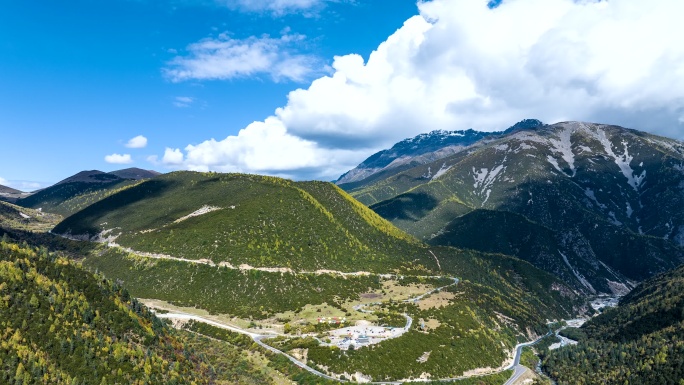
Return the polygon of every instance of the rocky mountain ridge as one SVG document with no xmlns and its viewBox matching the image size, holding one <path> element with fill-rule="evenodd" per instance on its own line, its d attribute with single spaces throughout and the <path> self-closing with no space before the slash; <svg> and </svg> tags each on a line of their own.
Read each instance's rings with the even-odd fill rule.
<svg viewBox="0 0 684 385">
<path fill-rule="evenodd" d="M 343 185 L 352 195 L 401 228 L 426 242 L 516 255 L 571 282 L 590 293 L 623 291 L 637 281 L 674 267 L 684 259 L 684 144 L 678 141 L 616 126 L 577 122 L 564 122 L 551 125 L 514 129 L 472 144 L 468 149 L 433 162 L 413 167 L 379 180 L 368 178 L 351 185 Z"/>
<path fill-rule="evenodd" d="M 380 151 L 371 156 L 355 168 L 342 175 L 335 183 L 339 185 L 351 184 L 364 181 L 372 176 L 376 178 L 381 175 L 385 177 L 398 172 L 418 165 L 430 163 L 457 153 L 484 139 L 494 137 L 520 129 L 544 126 L 541 121 L 534 119 L 526 119 L 510 127 L 504 131 L 490 132 L 477 131 L 472 129 L 455 131 L 437 130 L 400 141 L 389 149 Z"/>
</svg>

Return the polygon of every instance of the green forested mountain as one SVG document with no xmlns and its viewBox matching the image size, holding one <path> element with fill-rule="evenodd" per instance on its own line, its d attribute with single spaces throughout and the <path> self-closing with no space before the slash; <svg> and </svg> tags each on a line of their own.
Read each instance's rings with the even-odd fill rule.
<svg viewBox="0 0 684 385">
<path fill-rule="evenodd" d="M 180 172 L 163 175 L 116 193 L 63 220 L 52 232 L 87 239 L 106 240 L 111 246 L 89 254 L 82 264 L 124 284 L 136 297 L 162 300 L 172 304 L 203 309 L 213 314 L 227 314 L 250 322 L 277 323 L 300 322 L 306 309 L 326 307 L 349 317 L 364 295 L 381 296 L 387 290 L 421 280 L 414 276 L 424 276 L 458 277 L 460 282 L 437 296 L 429 306 L 387 302 L 381 310 L 400 319 L 403 312 L 429 321 L 433 328 L 426 333 L 415 321 L 407 334 L 373 348 L 348 353 L 347 370 L 364 372 L 376 379 L 394 379 L 419 376 L 426 371 L 440 377 L 455 376 L 476 367 L 499 366 L 515 343 L 546 332 L 546 320 L 570 317 L 581 306 L 581 296 L 559 280 L 521 260 L 498 254 L 489 254 L 446 247 L 430 247 L 399 230 L 329 182 L 293 182 L 277 178 L 251 175 Z M 323 370 L 338 373 L 342 370 L 335 352 L 327 349 L 310 350 L 312 359 Z M 316 269 L 372 272 L 344 276 Z M 417 359 L 429 348 L 435 351 L 426 365 Z M 401 278 L 377 275 L 397 272 L 406 276 Z M 379 367 L 368 367 L 370 362 L 383 362 Z"/>
<path fill-rule="evenodd" d="M 250 175 L 177 172 L 160 176 L 124 190 L 92 205 L 60 223 L 52 232 L 83 238 L 113 237 L 119 245 L 142 252 L 159 253 L 195 260 L 207 259 L 216 264 L 227 263 L 237 266 L 243 264 L 260 267 L 282 267 L 300 270 L 333 269 L 384 271 L 401 265 L 418 258 L 421 263 L 434 265 L 434 261 L 422 255 L 412 255 L 411 245 L 417 242 L 331 184 L 320 182 L 293 182 L 278 178 Z"/>
<path fill-rule="evenodd" d="M 131 168 L 123 169 L 109 172 L 109 174 L 115 175 L 121 178 L 125 179 L 136 180 L 140 180 L 154 178 L 162 173 L 152 170 L 146 170 L 134 167 Z"/>
<path fill-rule="evenodd" d="M 17 200 L 17 204 L 24 207 L 42 210 L 46 212 L 58 214 L 66 217 L 102 199 L 136 183 L 140 180 L 154 177 L 159 173 L 132 168 L 106 173 L 96 170 L 80 172 L 53 185 L 24 198 Z"/>
<path fill-rule="evenodd" d="M 575 122 L 565 122 L 552 125 L 513 129 L 499 136 L 487 137 L 450 156 L 378 179 L 377 176 L 341 186 L 353 196 L 402 229 L 428 243 L 510 254 L 523 258 L 556 275 L 579 290 L 589 293 L 625 291 L 632 281 L 639 281 L 676 266 L 684 261 L 684 193 L 684 143 L 621 127 Z"/>
<path fill-rule="evenodd" d="M 642 283 L 621 300 L 617 308 L 611 309 L 589 321 L 579 329 L 569 329 L 564 333 L 570 338 L 579 339 L 579 344 L 552 351 L 543 359 L 544 370 L 557 380 L 559 384 L 595 384 L 599 378 L 604 384 L 684 384 L 684 265 L 672 271 L 655 277 Z"/>
<path fill-rule="evenodd" d="M 119 285 L 82 270 L 67 260 L 42 250 L 21 247 L 3 240 L 0 244 L 0 367 L 0 384 L 197 384 L 208 383 L 208 374 L 197 357 L 184 349 L 183 343 L 167 327 L 154 317 Z"/>
</svg>

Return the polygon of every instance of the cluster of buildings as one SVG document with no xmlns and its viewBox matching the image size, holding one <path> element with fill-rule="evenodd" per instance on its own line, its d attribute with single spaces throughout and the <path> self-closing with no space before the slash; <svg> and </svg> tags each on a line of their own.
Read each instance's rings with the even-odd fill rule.
<svg viewBox="0 0 684 385">
<path fill-rule="evenodd" d="M 396 337 L 401 334 L 402 328 L 394 328 L 375 326 L 353 326 L 335 330 L 329 332 L 331 344 L 337 346 L 342 350 L 346 350 L 353 346 L 356 348 L 368 345 L 375 344 L 387 339 Z"/>
</svg>

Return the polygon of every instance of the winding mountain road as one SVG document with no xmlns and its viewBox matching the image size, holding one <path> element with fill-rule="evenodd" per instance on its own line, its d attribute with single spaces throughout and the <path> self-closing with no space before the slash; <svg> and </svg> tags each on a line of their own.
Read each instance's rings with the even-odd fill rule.
<svg viewBox="0 0 684 385">
<path fill-rule="evenodd" d="M 330 380 L 341 382 L 348 382 L 333 377 L 319 371 L 307 365 L 299 360 L 288 354 L 263 342 L 264 339 L 272 338 L 282 334 L 275 333 L 275 332 L 260 334 L 231 325 L 215 321 L 201 316 L 179 312 L 172 312 L 156 314 L 156 316 L 163 319 L 192 320 L 202 322 L 248 336 L 253 339 L 255 343 L 268 350 L 276 354 L 280 354 L 289 359 L 292 363 L 314 375 Z M 511 377 L 504 385 L 512 385 L 525 372 L 526 368 L 520 364 L 520 358 L 524 347 L 536 344 L 543 338 L 553 333 L 550 332 L 545 335 L 532 342 L 523 343 L 516 345 L 514 359 L 510 365 L 496 372 L 513 369 L 514 373 Z M 447 287 L 458 284 L 459 280 L 453 277 L 454 282 L 448 285 L 434 289 L 419 296 L 402 301 L 409 303 L 415 303 L 430 294 L 441 290 Z M 387 382 L 370 382 L 370 384 L 400 384 L 410 382 L 420 382 L 418 381 L 389 381 Z M 401 314 L 406 318 L 407 322 L 403 332 L 410 330 L 413 319 L 407 314 Z M 438 380 L 446 382 L 463 380 L 469 376 L 459 376 L 461 377 L 448 378 Z M 373 313 L 363 307 L 378 303 L 370 303 L 372 304 L 357 305 L 356 310 L 368 313 Z"/>
<path fill-rule="evenodd" d="M 260 334 L 199 316 L 180 312 L 157 314 L 158 318 L 166 319 L 191 320 L 202 322 L 249 336 L 260 346 L 276 354 L 282 354 L 299 367 L 315 375 L 331 380 L 342 382 L 347 382 L 327 375 L 309 366 L 284 352 L 264 343 L 262 340 L 280 335 L 276 333 Z M 326 270 L 295 272 L 289 269 L 269 268 L 257 268 L 249 266 L 235 267 L 227 263 L 217 265 L 212 261 L 205 259 L 193 260 L 161 254 L 145 253 L 122 247 L 114 242 L 109 242 L 108 247 L 117 247 L 138 255 L 149 258 L 171 260 L 182 262 L 215 266 L 233 269 L 275 271 L 284 272 L 283 270 L 295 274 L 334 274 L 346 276 L 376 275 L 383 278 L 393 278 L 400 279 L 404 276 L 392 274 L 375 274 L 367 272 L 346 272 Z M 525 367 L 519 364 L 523 347 L 535 344 L 550 333 L 534 341 L 516 345 L 513 364 L 492 373 L 497 373 L 507 370 L 513 369 L 514 373 L 504 385 L 512 385 L 525 372 Z M 404 303 L 416 303 L 429 295 L 459 283 L 459 279 L 454 277 L 447 277 L 453 280 L 451 284 L 433 289 L 418 296 L 403 300 Z M 409 331 L 414 320 L 407 313 L 401 314 L 406 320 L 406 324 L 402 331 L 390 338 L 396 338 Z M 356 305 L 354 309 L 361 312 L 372 314 L 374 312 L 364 309 L 366 306 L 382 304 L 380 302 Z M 410 381 L 368 382 L 372 384 L 399 384 L 409 382 L 422 382 L 419 380 Z M 469 376 L 456 377 L 436 380 L 446 382 L 457 381 L 469 378 Z M 442 276 L 427 276 L 421 278 L 446 278 Z M 324 346 L 330 345 L 316 339 Z"/>
<path fill-rule="evenodd" d="M 513 385 L 517 380 L 527 369 L 526 367 L 520 364 L 520 360 L 522 353 L 522 349 L 527 346 L 531 346 L 537 343 L 542 339 L 552 334 L 550 330 L 547 334 L 541 337 L 534 341 L 525 343 L 518 344 L 516 347 L 513 363 L 503 370 L 508 370 L 513 369 L 514 371 L 513 375 L 503 385 Z"/>
</svg>

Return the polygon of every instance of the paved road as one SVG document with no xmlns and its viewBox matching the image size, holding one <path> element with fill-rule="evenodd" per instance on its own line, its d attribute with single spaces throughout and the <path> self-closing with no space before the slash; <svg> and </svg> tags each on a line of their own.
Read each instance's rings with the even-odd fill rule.
<svg viewBox="0 0 684 385">
<path fill-rule="evenodd" d="M 267 334 L 258 334 L 229 325 L 224 324 L 199 316 L 182 313 L 165 313 L 163 314 L 155 314 L 159 318 L 189 320 L 193 320 L 206 323 L 217 327 L 233 331 L 242 334 L 250 336 L 257 344 L 270 351 L 276 354 L 281 354 L 288 358 L 292 362 L 299 367 L 308 371 L 313 374 L 327 379 L 340 381 L 312 368 L 284 352 L 262 342 L 263 339 L 272 338 L 276 336 L 275 334 L 265 335 Z"/>
<path fill-rule="evenodd" d="M 521 376 L 528 370 L 526 367 L 518 364 L 514 368 L 514 372 L 512 376 L 503 384 L 506 385 L 513 385 L 519 378 Z"/>
<path fill-rule="evenodd" d="M 250 336 L 255 342 L 264 348 L 276 354 L 282 354 L 299 367 L 315 375 L 331 380 L 341 382 L 345 382 L 327 375 L 307 365 L 284 352 L 264 343 L 263 339 L 271 338 L 279 334 L 276 333 L 268 334 L 260 334 L 252 332 L 233 326 L 214 321 L 200 316 L 176 312 L 172 313 L 156 314 L 158 318 L 189 320 L 193 320 L 206 323 L 211 325 L 233 331 L 242 334 Z M 523 347 L 533 345 L 540 341 L 543 338 L 551 334 L 550 332 L 534 341 L 516 345 L 513 363 L 500 371 L 513 369 L 514 373 L 511 377 L 504 385 L 512 385 L 524 372 L 526 368 L 520 364 L 520 359 Z M 413 319 L 407 314 L 402 315 L 408 320 L 405 328 L 406 332 L 410 329 Z M 461 376 L 453 378 L 441 379 L 438 381 L 458 381 L 468 377 Z M 389 382 L 370 382 L 370 384 L 400 384 L 403 382 L 391 381 Z M 458 279 L 454 279 L 454 283 L 447 286 L 450 286 L 458 283 Z M 410 302 L 416 300 L 413 298 L 405 301 Z M 356 310 L 370 312 L 361 308 Z M 425 296 L 420 296 L 416 298 L 422 299 Z"/>
<path fill-rule="evenodd" d="M 505 370 L 513 369 L 514 373 L 504 385 L 513 385 L 515 382 L 527 369 L 524 365 L 520 365 L 520 361 L 522 350 L 524 347 L 533 345 L 537 343 L 542 339 L 552 334 L 552 332 L 548 332 L 547 334 L 541 337 L 534 341 L 525 343 L 517 344 L 513 363 L 504 369 Z"/>
<path fill-rule="evenodd" d="M 324 378 L 340 382 L 346 382 L 327 375 L 315 369 L 310 367 L 302 362 L 284 352 L 264 343 L 263 339 L 271 338 L 279 334 L 276 333 L 268 334 L 259 334 L 233 326 L 214 321 L 200 316 L 184 313 L 174 312 L 169 313 L 160 313 L 155 315 L 159 318 L 186 320 L 193 320 L 206 323 L 218 327 L 249 336 L 259 345 L 268 350 L 276 354 L 281 354 L 288 358 L 293 363 L 303 369 L 311 373 Z M 423 298 L 427 295 L 453 285 L 455 285 L 460 281 L 456 278 L 453 278 L 454 282 L 450 284 L 433 290 L 417 297 L 405 300 L 404 302 L 416 302 Z M 404 333 L 411 329 L 413 319 L 407 313 L 403 314 L 406 320 L 406 324 L 404 328 Z M 370 304 L 354 306 L 355 310 L 368 313 L 373 313 L 373 312 L 362 308 Z M 370 382 L 370 384 L 399 384 L 402 382 Z"/>
<path fill-rule="evenodd" d="M 327 375 L 308 366 L 302 362 L 289 355 L 288 354 L 262 342 L 262 339 L 268 338 L 272 338 L 273 336 L 258 335 L 252 339 L 258 344 L 264 348 L 276 354 L 281 354 L 288 358 L 291 362 L 303 369 L 311 373 L 324 378 L 331 380 L 343 382 L 337 379 Z"/>
</svg>

